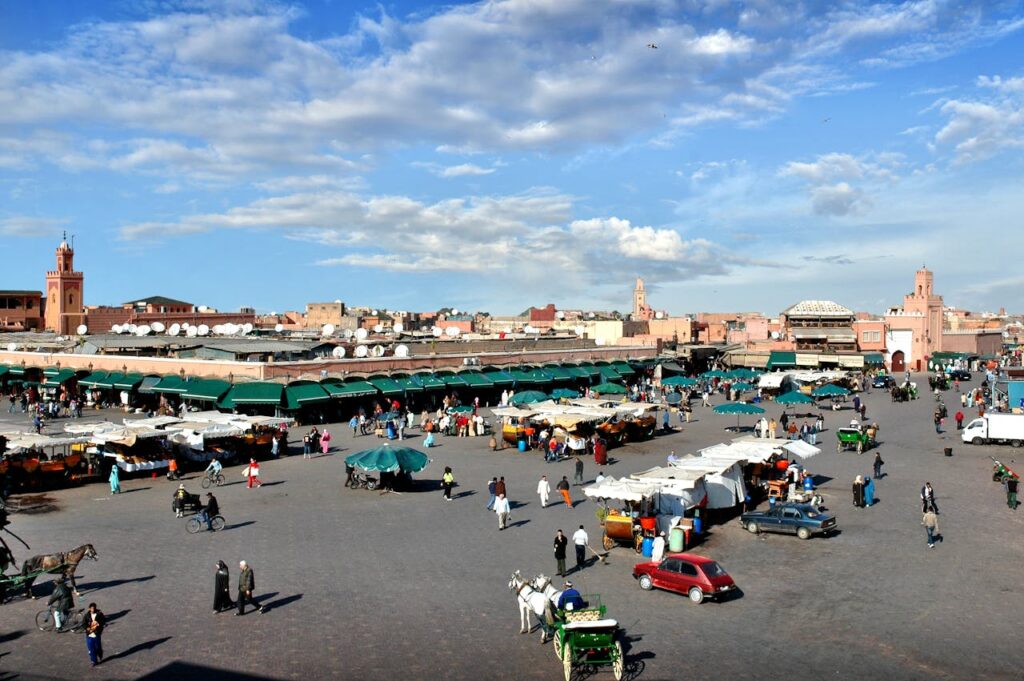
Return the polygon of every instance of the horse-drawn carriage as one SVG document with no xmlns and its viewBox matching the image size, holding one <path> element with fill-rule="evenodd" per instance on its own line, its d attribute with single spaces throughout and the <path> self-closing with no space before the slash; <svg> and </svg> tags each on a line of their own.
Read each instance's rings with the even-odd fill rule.
<svg viewBox="0 0 1024 681">
<path fill-rule="evenodd" d="M 916 382 L 905 382 L 900 385 L 894 385 L 891 389 L 891 397 L 893 402 L 906 402 L 918 398 L 918 390 Z"/>
<path fill-rule="evenodd" d="M 182 490 L 184 494 L 180 495 L 176 492 L 172 499 L 172 512 L 185 514 L 196 513 L 203 507 L 200 495 L 188 493 L 187 491 Z"/>
<path fill-rule="evenodd" d="M 873 425 L 868 427 L 842 427 L 837 429 L 837 452 L 841 452 L 848 449 L 855 450 L 860 453 L 870 448 L 876 444 L 877 427 Z"/>
<path fill-rule="evenodd" d="M 562 661 L 565 681 L 570 681 L 576 667 L 585 667 L 591 672 L 600 667 L 610 666 L 617 681 L 623 677 L 625 662 L 617 621 L 606 617 L 606 608 L 600 601 L 600 596 L 595 594 L 585 596 L 586 607 L 570 611 L 559 611 L 556 617 L 553 644 L 557 656 Z"/>
<path fill-rule="evenodd" d="M 934 391 L 935 390 L 945 391 L 951 389 L 952 385 L 952 380 L 947 374 L 939 374 L 929 377 L 929 388 Z"/>
</svg>

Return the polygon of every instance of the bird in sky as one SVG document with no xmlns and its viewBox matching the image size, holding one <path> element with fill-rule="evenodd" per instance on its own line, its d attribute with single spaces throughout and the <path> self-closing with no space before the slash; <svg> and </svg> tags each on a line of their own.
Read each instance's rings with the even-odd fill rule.
<svg viewBox="0 0 1024 681">
<path fill-rule="evenodd" d="M 826 124 L 830 122 L 832 120 L 831 117 L 824 118 L 822 122 Z"/>
<path fill-rule="evenodd" d="M 648 43 L 646 46 L 647 48 L 652 49 L 658 49 L 658 47 L 656 44 L 652 43 Z"/>
</svg>

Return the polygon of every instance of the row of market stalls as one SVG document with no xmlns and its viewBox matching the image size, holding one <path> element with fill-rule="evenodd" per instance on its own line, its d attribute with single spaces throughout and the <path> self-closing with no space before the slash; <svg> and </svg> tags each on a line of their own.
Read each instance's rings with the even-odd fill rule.
<svg viewBox="0 0 1024 681">
<path fill-rule="evenodd" d="M 654 435 L 657 422 L 655 414 L 660 405 L 650 403 L 621 401 L 597 398 L 564 398 L 559 401 L 547 400 L 507 407 L 493 408 L 492 413 L 501 420 L 501 433 L 505 441 L 514 444 L 525 442 L 527 447 L 534 446 L 537 434 L 547 430 L 551 436 L 571 450 L 582 451 L 585 447 L 585 441 L 595 434 L 608 446 L 616 446 L 628 442 L 648 439 Z"/>
<path fill-rule="evenodd" d="M 693 532 L 700 532 L 700 512 L 726 511 L 742 505 L 749 496 L 749 486 L 770 485 L 789 465 L 794 456 L 805 459 L 818 454 L 821 450 L 802 441 L 765 440 L 743 436 L 728 443 L 714 445 L 700 450 L 695 454 L 677 458 L 671 457 L 666 465 L 643 470 L 621 479 L 610 477 L 583 489 L 585 495 L 609 507 L 609 515 L 604 519 L 607 537 L 604 542 L 606 549 L 617 542 L 629 543 L 639 550 L 641 540 L 664 531 L 667 537 L 678 527 L 677 535 L 684 540 Z"/>
<path fill-rule="evenodd" d="M 270 450 L 271 440 L 279 431 L 294 422 L 289 418 L 227 414 L 217 411 L 189 413 L 187 419 L 168 416 L 129 420 L 119 423 L 107 422 L 66 424 L 64 433 L 53 435 L 14 432 L 0 433 L 5 443 L 0 461 L 0 472 L 14 488 L 39 488 L 92 477 L 105 476 L 114 464 L 125 473 L 152 471 L 168 468 L 172 458 L 182 461 L 204 462 L 216 457 L 224 461 L 263 454 Z"/>
</svg>

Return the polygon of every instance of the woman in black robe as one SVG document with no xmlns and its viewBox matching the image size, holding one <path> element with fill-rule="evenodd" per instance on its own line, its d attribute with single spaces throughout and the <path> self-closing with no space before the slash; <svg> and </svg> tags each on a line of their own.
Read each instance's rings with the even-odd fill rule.
<svg viewBox="0 0 1024 681">
<path fill-rule="evenodd" d="M 215 613 L 234 608 L 235 604 L 232 599 L 230 593 L 230 576 L 228 566 L 222 561 L 218 561 L 216 566 L 215 581 L 215 591 L 213 609 Z"/>
<path fill-rule="evenodd" d="M 857 476 L 852 486 L 853 498 L 853 504 L 855 507 L 862 508 L 865 506 L 864 493 L 864 482 L 862 476 Z"/>
</svg>

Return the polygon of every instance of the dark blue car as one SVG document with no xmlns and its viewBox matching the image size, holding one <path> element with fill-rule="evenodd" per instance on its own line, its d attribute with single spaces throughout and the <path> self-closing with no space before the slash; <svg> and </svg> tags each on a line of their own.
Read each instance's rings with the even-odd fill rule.
<svg viewBox="0 0 1024 681">
<path fill-rule="evenodd" d="M 752 533 L 767 532 L 794 534 L 803 540 L 817 534 L 827 535 L 837 529 L 837 522 L 835 517 L 821 512 L 810 504 L 781 503 L 764 511 L 753 511 L 742 514 L 740 519 L 742 526 Z"/>
</svg>

